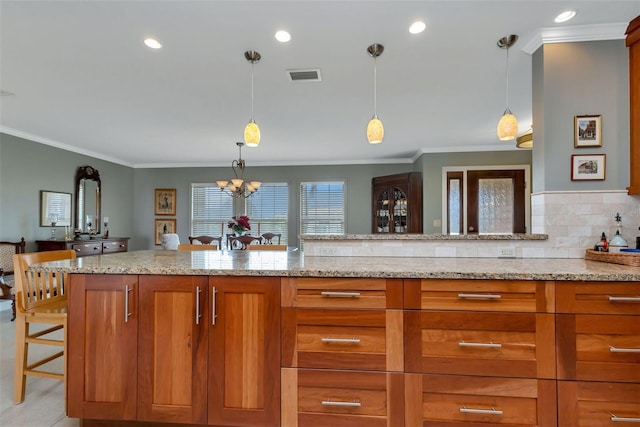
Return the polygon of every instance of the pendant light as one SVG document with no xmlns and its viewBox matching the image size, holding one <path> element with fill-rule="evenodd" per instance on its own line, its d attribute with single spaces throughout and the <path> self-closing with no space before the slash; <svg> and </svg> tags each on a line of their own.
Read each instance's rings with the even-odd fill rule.
<svg viewBox="0 0 640 427">
<path fill-rule="evenodd" d="M 518 39 L 518 35 L 510 35 L 500 39 L 497 43 L 498 47 L 506 50 L 506 109 L 497 126 L 497 135 L 500 141 L 509 141 L 515 139 L 518 131 L 518 123 L 516 117 L 511 112 L 508 106 L 509 96 L 509 49 Z"/>
<path fill-rule="evenodd" d="M 374 58 L 374 114 L 367 126 L 367 138 L 370 144 L 377 144 L 381 143 L 384 137 L 384 127 L 377 115 L 377 78 L 376 59 L 384 52 L 384 46 L 381 44 L 372 44 L 367 49 L 368 54 Z"/>
<path fill-rule="evenodd" d="M 532 131 L 533 133 L 532 126 L 525 132 L 525 133 L 516 138 L 516 147 L 519 148 L 523 149 L 528 148 L 533 148 L 533 136 Z"/>
<path fill-rule="evenodd" d="M 244 140 L 247 146 L 252 147 L 256 147 L 259 145 L 261 137 L 260 130 L 254 119 L 254 64 L 260 61 L 261 55 L 256 51 L 246 51 L 244 54 L 245 58 L 251 63 L 251 118 L 244 130 Z"/>
</svg>

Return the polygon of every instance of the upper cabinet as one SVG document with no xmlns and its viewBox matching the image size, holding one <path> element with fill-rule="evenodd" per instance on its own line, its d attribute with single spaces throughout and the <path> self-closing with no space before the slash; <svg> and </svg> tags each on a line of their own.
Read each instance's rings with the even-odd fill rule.
<svg viewBox="0 0 640 427">
<path fill-rule="evenodd" d="M 422 175 L 418 172 L 405 173 L 372 178 L 372 233 L 423 233 L 422 216 Z"/>
<path fill-rule="evenodd" d="M 635 195 L 640 194 L 640 15 L 630 22 L 626 32 L 626 45 L 629 49 L 629 77 L 630 85 L 629 89 L 630 101 L 630 184 L 627 188 L 629 194 Z"/>
</svg>

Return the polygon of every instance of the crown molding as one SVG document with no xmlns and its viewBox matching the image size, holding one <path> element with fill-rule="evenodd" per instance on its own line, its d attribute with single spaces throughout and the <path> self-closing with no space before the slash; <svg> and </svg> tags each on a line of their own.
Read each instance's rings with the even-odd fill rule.
<svg viewBox="0 0 640 427">
<path fill-rule="evenodd" d="M 524 40 L 522 51 L 531 55 L 540 47 L 544 44 L 553 43 L 562 43 L 592 41 L 615 40 L 624 39 L 626 29 L 629 23 L 612 23 L 608 24 L 603 24 L 585 25 L 562 27 L 550 27 L 542 28 L 530 36 L 528 40 Z"/>
</svg>

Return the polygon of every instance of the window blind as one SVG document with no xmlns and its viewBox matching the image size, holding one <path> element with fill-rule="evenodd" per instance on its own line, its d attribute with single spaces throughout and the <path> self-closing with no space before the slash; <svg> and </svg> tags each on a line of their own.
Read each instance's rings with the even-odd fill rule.
<svg viewBox="0 0 640 427">
<path fill-rule="evenodd" d="M 252 232 L 261 234 L 269 232 L 281 234 L 281 244 L 287 244 L 288 228 L 288 183 L 263 183 L 259 190 L 253 195 L 246 199 L 246 211 L 252 226 Z"/>
<path fill-rule="evenodd" d="M 191 227 L 190 236 L 197 236 L 204 235 L 215 236 L 221 236 L 225 234 L 226 230 L 226 225 L 233 215 L 233 198 L 221 191 L 216 184 L 192 184 L 191 199 Z"/>
<path fill-rule="evenodd" d="M 300 220 L 301 234 L 344 234 L 345 230 L 345 212 L 344 189 L 344 182 L 340 181 L 332 182 L 302 182 L 300 185 Z"/>
</svg>

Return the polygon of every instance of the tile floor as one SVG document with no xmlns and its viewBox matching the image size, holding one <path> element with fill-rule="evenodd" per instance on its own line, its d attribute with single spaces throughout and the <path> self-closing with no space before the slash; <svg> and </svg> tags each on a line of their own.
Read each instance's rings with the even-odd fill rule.
<svg viewBox="0 0 640 427">
<path fill-rule="evenodd" d="M 11 306 L 10 301 L 1 300 L 0 305 L 0 427 L 79 427 L 79 420 L 66 417 L 64 406 L 64 389 L 62 381 L 45 378 L 35 377 L 27 377 L 26 395 L 25 401 L 18 405 L 13 405 L 13 386 L 15 339 L 15 323 L 10 321 L 11 317 Z M 50 352 L 45 346 L 34 346 L 34 351 L 42 351 L 44 355 Z M 58 363 L 61 371 L 61 361 L 55 361 L 50 364 Z"/>
</svg>

